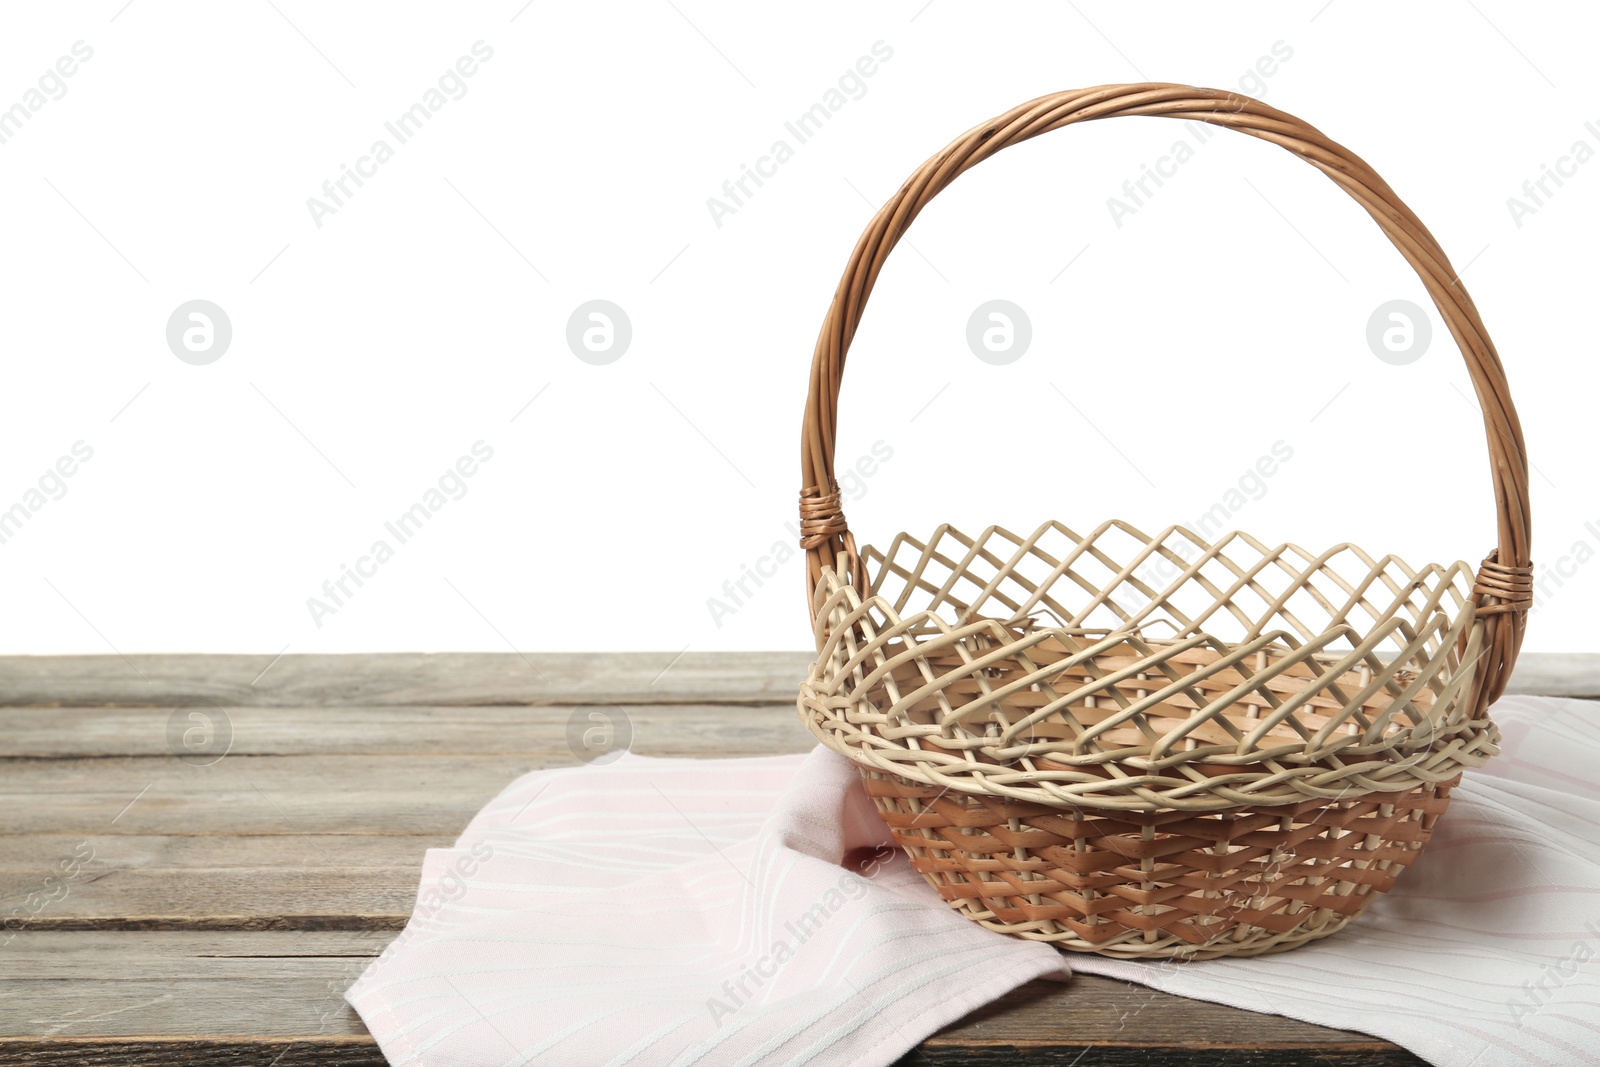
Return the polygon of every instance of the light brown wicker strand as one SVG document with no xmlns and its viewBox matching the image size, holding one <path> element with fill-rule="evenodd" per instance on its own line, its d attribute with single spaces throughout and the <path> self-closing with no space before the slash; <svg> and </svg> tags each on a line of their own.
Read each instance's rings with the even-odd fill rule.
<svg viewBox="0 0 1600 1067">
<path fill-rule="evenodd" d="M 870 773 L 865 785 L 914 864 L 954 907 L 992 929 L 1069 948 L 1125 957 L 1209 958 L 1280 951 L 1333 932 L 1355 919 L 1414 859 L 1446 804 L 1452 781 L 1406 794 L 1330 800 L 1263 812 L 1246 810 L 1205 818 L 1179 813 L 1053 813 L 990 798 L 948 793 Z M 1174 880 L 1175 867 L 1189 871 L 1182 882 Z M 1016 855 L 1021 837 L 1029 843 Z"/>
<path fill-rule="evenodd" d="M 1485 630 L 1470 709 L 1479 718 L 1504 689 L 1521 644 L 1532 594 L 1528 467 L 1522 433 L 1502 365 L 1473 302 L 1432 234 L 1366 162 L 1297 118 L 1253 99 L 1227 92 L 1162 82 L 1103 86 L 1048 95 L 1022 105 L 967 132 L 922 165 L 874 217 L 852 253 L 819 336 L 812 367 L 802 442 L 802 543 L 808 555 L 808 595 L 824 570 L 845 562 L 859 590 L 865 591 L 865 572 L 840 504 L 834 469 L 837 404 L 846 355 L 876 280 L 889 254 L 926 204 L 964 171 L 1006 147 L 1077 122 L 1127 115 L 1157 116 L 1226 126 L 1287 148 L 1320 169 L 1363 206 L 1420 277 L 1463 354 L 1484 417 L 1497 511 L 1497 547 L 1485 560 L 1473 589 Z"/>
</svg>

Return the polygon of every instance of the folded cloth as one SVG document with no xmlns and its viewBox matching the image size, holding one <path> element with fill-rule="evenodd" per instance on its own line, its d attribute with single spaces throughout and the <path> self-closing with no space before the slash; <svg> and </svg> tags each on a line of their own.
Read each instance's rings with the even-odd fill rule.
<svg viewBox="0 0 1600 1067">
<path fill-rule="evenodd" d="M 1378 1035 L 1441 1067 L 1600 1064 L 1600 752 L 1600 702 L 1507 696 L 1490 710 L 1502 731 L 1502 755 L 1466 775 L 1428 846 L 1391 890 L 1339 934 L 1280 955 L 1189 963 L 1120 961 L 1074 954 L 1073 969 L 1144 983 L 1166 992 Z"/>
<path fill-rule="evenodd" d="M 403 933 L 346 993 L 392 1064 L 623 1066 L 891 1064 L 935 1031 L 1034 978 L 1069 973 L 1056 949 L 991 933 L 950 910 L 893 846 L 848 760 L 820 746 L 807 756 L 707 761 L 624 756 L 603 766 L 535 772 L 515 781 L 474 818 L 453 849 L 428 850 L 416 909 Z"/>
<path fill-rule="evenodd" d="M 938 1029 L 1034 977 L 1065 978 L 1069 965 L 1179 994 L 1382 1036 L 1443 1067 L 1600 1064 L 1600 786 L 1600 706 L 1580 701 L 1509 697 L 1494 707 L 1505 754 L 1465 779 L 1431 844 L 1393 889 L 1341 934 L 1282 955 L 1186 963 L 1123 961 L 1056 950 L 987 931 L 952 912 L 893 849 L 850 763 L 820 746 L 808 756 L 718 761 L 666 760 L 627 755 L 608 765 L 530 773 L 514 782 L 474 819 L 453 849 L 428 851 L 416 908 L 406 929 L 346 994 L 392 1064 L 520 1064 L 626 1065 L 889 1064 Z"/>
</svg>

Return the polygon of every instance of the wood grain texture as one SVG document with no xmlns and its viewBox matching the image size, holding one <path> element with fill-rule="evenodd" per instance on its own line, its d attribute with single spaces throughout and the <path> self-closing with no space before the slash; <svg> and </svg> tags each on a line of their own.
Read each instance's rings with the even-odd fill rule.
<svg viewBox="0 0 1600 1067">
<path fill-rule="evenodd" d="M 1600 700 L 1600 654 L 1586 653 L 1524 653 L 1520 657 L 1506 690 L 1507 694 L 1551 696 Z"/>
<path fill-rule="evenodd" d="M 174 752 L 168 730 L 172 719 L 181 727 L 193 724 L 192 714 L 208 717 L 212 729 L 229 733 L 228 755 L 349 755 L 376 756 L 413 754 L 506 755 L 537 753 L 552 757 L 572 754 L 566 743 L 570 723 L 587 724 L 597 712 L 629 726 L 633 750 L 643 754 L 691 757 L 733 750 L 745 755 L 782 754 L 808 750 L 814 741 L 798 719 L 792 699 L 784 704 L 550 705 L 494 706 L 317 706 L 43 707 L 0 704 L 0 758 L 44 759 L 121 756 L 170 757 Z"/>
<path fill-rule="evenodd" d="M 0 658 L 0 917 L 40 890 L 65 859 L 91 855 L 43 908 L 0 923 L 0 1064 L 381 1065 L 381 1054 L 340 995 L 409 916 L 424 850 L 449 845 L 485 803 L 522 772 L 578 762 L 566 740 L 569 721 L 597 709 L 626 716 L 641 754 L 710 758 L 808 751 L 813 743 L 793 712 L 794 687 L 807 657 L 784 653 L 700 657 L 659 655 L 530 656 L 544 680 L 519 656 L 130 657 L 137 673 L 119 657 Z M 1397 1067 L 1421 1062 L 1392 1045 L 1369 1037 L 1170 996 L 1105 979 L 1079 975 L 1070 984 L 1033 983 L 928 1040 L 905 1064 L 1323 1064 Z M 174 708 L 226 714 L 232 743 L 218 762 L 199 767 L 175 758 L 167 731 Z M 1600 693 L 1581 656 L 1560 666 L 1563 691 Z"/>
<path fill-rule="evenodd" d="M 414 901 L 425 849 L 450 846 L 456 835 L 270 834 L 108 834 L 80 835 L 41 833 L 0 836 L 0 901 L 16 901 L 42 890 L 51 898 L 39 911 L 0 920 L 0 929 L 37 930 L 282 930 L 305 929 L 396 930 L 404 925 Z M 45 887 L 42 880 L 63 858 L 88 856 L 76 876 Z"/>
<path fill-rule="evenodd" d="M 403 653 L 350 656 L 310 655 L 159 655 L 0 657 L 0 704 L 51 707 L 130 706 L 310 706 L 732 703 L 791 705 L 812 655 L 805 652 L 686 652 L 678 653 Z M 1600 697 L 1600 654 L 1522 654 L 1508 692 L 1563 696 Z"/>
<path fill-rule="evenodd" d="M 159 655 L 0 657 L 0 703 L 45 706 L 172 706 L 205 705 L 269 706 L 418 704 L 477 705 L 584 703 L 792 703 L 811 655 L 802 652 L 684 653 L 402 653 L 349 656 L 327 655 Z"/>
</svg>

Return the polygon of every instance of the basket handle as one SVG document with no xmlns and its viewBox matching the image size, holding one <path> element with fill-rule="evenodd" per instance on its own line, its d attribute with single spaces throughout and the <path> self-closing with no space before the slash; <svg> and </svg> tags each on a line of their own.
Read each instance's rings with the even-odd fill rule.
<svg viewBox="0 0 1600 1067">
<path fill-rule="evenodd" d="M 1077 122 L 1129 114 L 1201 121 L 1231 128 L 1287 148 L 1321 170 L 1365 208 L 1421 278 L 1464 357 L 1484 416 L 1497 510 L 1498 542 L 1479 570 L 1473 592 L 1486 627 L 1475 711 L 1480 712 L 1501 695 L 1519 650 L 1532 597 L 1528 469 L 1522 432 L 1499 357 L 1472 301 L 1434 237 L 1368 164 L 1301 120 L 1253 99 L 1229 92 L 1165 83 L 1141 83 L 1102 86 L 1042 96 L 968 131 L 922 165 L 875 215 L 853 250 L 821 330 L 814 355 L 802 435 L 801 545 L 807 553 L 808 593 L 813 591 L 823 568 L 845 566 L 858 590 L 866 591 L 864 569 L 843 513 L 834 470 L 837 407 L 845 359 L 869 295 L 889 254 L 927 203 L 969 168 L 1009 146 Z"/>
</svg>

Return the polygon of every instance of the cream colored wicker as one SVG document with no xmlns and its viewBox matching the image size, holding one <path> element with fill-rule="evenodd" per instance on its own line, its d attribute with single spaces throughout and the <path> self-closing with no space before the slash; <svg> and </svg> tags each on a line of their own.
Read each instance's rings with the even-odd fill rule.
<svg viewBox="0 0 1600 1067">
<path fill-rule="evenodd" d="M 1364 162 L 1297 119 L 1248 97 L 1176 84 L 1104 86 L 1042 97 L 971 130 L 922 166 L 874 218 L 854 250 L 817 343 L 804 426 L 801 515 L 818 657 L 800 692 L 799 712 L 818 739 L 857 762 L 880 812 L 917 869 L 954 906 L 987 927 L 1071 949 L 1131 957 L 1199 958 L 1280 951 L 1335 932 L 1356 917 L 1419 854 L 1463 769 L 1480 765 L 1498 750 L 1487 706 L 1501 694 L 1519 648 L 1532 592 L 1526 458 L 1502 367 L 1471 300 L 1429 232 Z M 1361 203 L 1420 275 L 1464 355 L 1484 414 L 1498 514 L 1498 546 L 1476 572 L 1466 563 L 1416 568 L 1345 544 L 1320 554 L 1231 532 L 1212 543 L 1176 526 L 1152 536 L 1112 521 L 1083 534 L 1053 522 L 1024 538 L 994 527 L 973 538 L 943 526 L 925 542 L 901 534 L 885 552 L 856 550 L 833 474 L 837 402 L 846 353 L 882 263 L 924 205 L 962 172 L 1005 147 L 1075 122 L 1121 115 L 1158 116 L 1226 125 L 1285 147 L 1319 168 Z"/>
</svg>

